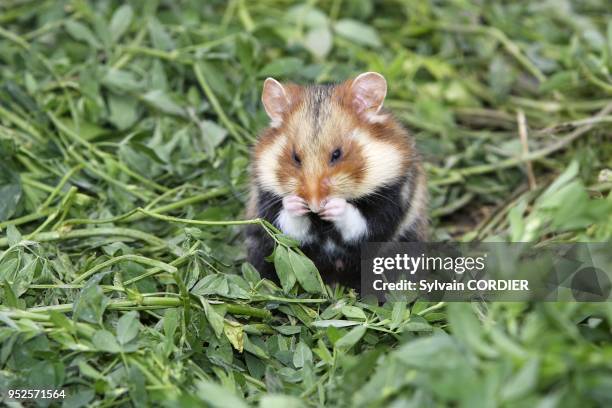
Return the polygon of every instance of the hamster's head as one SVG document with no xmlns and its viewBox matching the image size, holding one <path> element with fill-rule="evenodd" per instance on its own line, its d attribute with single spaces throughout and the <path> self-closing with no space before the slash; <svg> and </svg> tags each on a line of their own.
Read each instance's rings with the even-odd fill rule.
<svg viewBox="0 0 612 408">
<path fill-rule="evenodd" d="M 255 145 L 253 166 L 255 179 L 260 188 L 280 196 L 298 195 L 306 201 L 313 212 L 318 212 L 327 198 L 338 197 L 350 200 L 367 195 L 396 180 L 405 173 L 413 151 L 411 139 L 390 115 L 381 111 L 387 89 L 386 79 L 378 73 L 368 72 L 338 85 L 301 86 L 293 84 L 282 84 L 272 78 L 265 79 L 261 101 L 271 121 L 270 126 L 262 134 Z"/>
</svg>

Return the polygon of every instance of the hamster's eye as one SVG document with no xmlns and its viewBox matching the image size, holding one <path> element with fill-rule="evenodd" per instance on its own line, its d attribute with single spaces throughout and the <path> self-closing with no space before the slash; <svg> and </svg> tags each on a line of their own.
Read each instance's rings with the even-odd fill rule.
<svg viewBox="0 0 612 408">
<path fill-rule="evenodd" d="M 342 154 L 342 150 L 339 148 L 333 151 L 331 155 L 330 163 L 332 163 L 332 164 L 336 162 L 341 158 Z"/>
<path fill-rule="evenodd" d="M 292 156 L 294 163 L 299 166 L 301 165 L 301 159 L 298 154 L 294 151 L 293 150 Z"/>
</svg>

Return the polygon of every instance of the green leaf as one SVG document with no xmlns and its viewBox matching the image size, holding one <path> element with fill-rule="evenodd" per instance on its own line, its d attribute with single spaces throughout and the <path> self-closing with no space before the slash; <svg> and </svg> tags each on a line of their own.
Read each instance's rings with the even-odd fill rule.
<svg viewBox="0 0 612 408">
<path fill-rule="evenodd" d="M 77 21 L 73 20 L 69 20 L 65 22 L 65 27 L 67 31 L 74 39 L 78 41 L 82 41 L 87 43 L 91 46 L 95 48 L 101 48 L 101 43 L 95 36 L 91 30 L 85 25 Z"/>
<path fill-rule="evenodd" d="M 323 327 L 321 328 L 330 327 L 344 327 L 360 325 L 361 323 L 359 322 L 347 320 L 319 320 L 313 322 L 312 325 L 316 327 Z"/>
<path fill-rule="evenodd" d="M 74 122 L 72 118 L 68 117 L 57 118 L 62 124 L 74 132 L 76 132 L 82 138 L 86 140 L 91 140 L 96 138 L 108 132 L 108 130 L 102 127 L 86 121 L 82 120 L 82 119 L 78 121 L 78 124 Z"/>
<path fill-rule="evenodd" d="M 119 94 L 139 91 L 143 89 L 145 85 L 143 81 L 138 80 L 132 72 L 112 68 L 106 71 L 101 80 L 102 84 Z"/>
<path fill-rule="evenodd" d="M 14 308 L 18 308 L 19 306 L 19 300 L 8 281 L 4 280 L 3 285 L 3 305 Z"/>
<path fill-rule="evenodd" d="M 293 273 L 302 287 L 309 293 L 324 293 L 324 288 L 321 286 L 319 278 L 319 273 L 315 265 L 310 259 L 303 255 L 299 254 L 292 250 L 288 251 L 289 262 L 293 271 Z"/>
<path fill-rule="evenodd" d="M 62 400 L 62 408 L 80 408 L 84 407 L 91 406 L 91 402 L 95 396 L 95 389 L 83 389 L 79 391 L 72 394 L 66 395 L 66 398 Z"/>
<path fill-rule="evenodd" d="M 304 46 L 316 57 L 321 59 L 326 57 L 332 49 L 333 41 L 333 37 L 331 32 L 327 26 L 317 27 L 309 30 L 304 39 Z"/>
<path fill-rule="evenodd" d="M 259 273 L 255 267 L 249 263 L 247 262 L 246 262 L 242 264 L 241 268 L 242 274 L 245 280 L 254 285 L 258 283 L 261 279 L 261 277 Z"/>
<path fill-rule="evenodd" d="M 153 47 L 159 49 L 169 51 L 175 48 L 175 45 L 172 39 L 162 24 L 155 18 L 150 18 L 148 25 L 149 33 Z"/>
<path fill-rule="evenodd" d="M 350 318 L 364 320 L 366 319 L 366 316 L 362 309 L 359 308 L 354 306 L 347 306 L 349 305 L 341 307 L 341 312 L 348 318 Z"/>
<path fill-rule="evenodd" d="M 10 247 L 12 247 L 18 244 L 22 241 L 22 236 L 19 231 L 15 225 L 11 224 L 7 227 L 7 238 L 9 246 Z"/>
<path fill-rule="evenodd" d="M 288 336 L 300 333 L 302 330 L 302 326 L 277 326 L 273 328 L 280 333 L 281 333 Z"/>
<path fill-rule="evenodd" d="M 159 164 L 166 164 L 166 162 L 160 157 L 156 151 L 147 146 L 142 143 L 130 141 L 129 146 L 133 149 L 145 155 L 155 162 Z"/>
<path fill-rule="evenodd" d="M 130 342 L 132 340 L 138 335 L 139 327 L 140 325 L 138 312 L 134 311 L 130 311 L 132 312 L 125 313 L 118 321 L 116 330 L 117 334 L 117 339 L 119 343 L 123 345 Z"/>
<path fill-rule="evenodd" d="M 540 365 L 538 357 L 533 357 L 526 362 L 521 369 L 511 378 L 506 382 L 501 390 L 500 395 L 503 401 L 507 401 L 516 400 L 530 394 L 537 385 L 538 381 L 539 363 Z"/>
<path fill-rule="evenodd" d="M 313 359 L 313 354 L 309 347 L 303 342 L 299 342 L 296 346 L 293 357 L 293 362 L 294 366 L 298 368 L 302 368 L 307 363 L 312 363 Z"/>
<path fill-rule="evenodd" d="M 191 290 L 192 294 L 197 295 L 201 295 L 216 294 L 224 296 L 229 294 L 229 285 L 227 280 L 223 275 L 217 274 L 213 274 L 206 276 L 197 283 Z"/>
<path fill-rule="evenodd" d="M 284 245 L 292 248 L 296 248 L 299 247 L 299 241 L 298 241 L 291 237 L 287 235 L 283 234 L 276 234 L 276 238 L 278 242 Z"/>
<path fill-rule="evenodd" d="M 113 334 L 106 330 L 97 330 L 92 339 L 92 343 L 98 350 L 107 352 L 112 353 L 117 353 L 121 352 L 121 348 L 119 344 Z"/>
<path fill-rule="evenodd" d="M 393 357 L 400 360 L 409 366 L 426 370 L 435 369 L 451 370 L 457 368 L 461 368 L 462 365 L 467 363 L 464 356 L 460 351 L 455 341 L 447 334 L 438 332 L 433 335 L 414 339 L 403 344 L 397 351 L 393 353 Z"/>
<path fill-rule="evenodd" d="M 259 408 L 301 408 L 305 406 L 303 402 L 299 399 L 295 397 L 287 395 L 275 394 L 266 394 L 259 400 Z"/>
<path fill-rule="evenodd" d="M 260 70 L 259 75 L 265 77 L 267 76 L 280 77 L 288 76 L 297 72 L 302 69 L 304 64 L 302 60 L 298 58 L 292 57 L 287 57 L 285 58 L 279 58 L 266 65 Z"/>
<path fill-rule="evenodd" d="M 22 187 L 19 175 L 4 163 L 5 162 L 0 161 L 0 221 L 4 221 L 10 219 L 15 213 L 22 196 Z"/>
<path fill-rule="evenodd" d="M 98 274 L 87 281 L 85 285 L 78 295 L 74 302 L 73 309 L 73 319 L 87 321 L 85 322 L 100 324 L 102 321 L 102 316 L 110 300 L 104 294 L 103 290 L 98 284 L 105 274 Z"/>
<path fill-rule="evenodd" d="M 395 302 L 393 306 L 393 310 L 392 311 L 390 329 L 394 329 L 398 328 L 404 319 L 406 314 L 407 309 L 406 306 L 406 302 Z"/>
<path fill-rule="evenodd" d="M 166 311 L 163 320 L 163 331 L 167 338 L 168 339 L 172 339 L 178 327 L 179 323 L 179 312 L 175 309 L 170 309 Z"/>
<path fill-rule="evenodd" d="M 490 358 L 497 357 L 499 353 L 487 344 L 483 338 L 482 324 L 478 320 L 473 311 L 470 304 L 460 303 L 450 303 L 448 307 L 448 315 L 449 325 L 454 336 L 462 340 L 465 344 L 476 352 Z"/>
<path fill-rule="evenodd" d="M 137 105 L 137 101 L 135 98 L 128 96 L 119 96 L 112 94 L 108 96 L 108 100 L 110 111 L 109 121 L 113 124 L 120 130 L 124 130 L 132 126 L 138 118 Z"/>
<path fill-rule="evenodd" d="M 28 371 L 27 384 L 33 389 L 51 389 L 57 387 L 58 377 L 58 369 L 52 361 L 46 360 L 48 361 L 39 361 L 33 364 Z M 63 372 L 63 367 L 61 369 Z"/>
<path fill-rule="evenodd" d="M 567 167 L 563 173 L 557 177 L 553 183 L 540 195 L 538 202 L 542 201 L 547 200 L 550 195 L 556 192 L 575 178 L 578 174 L 579 169 L 579 165 L 577 161 L 573 160 Z"/>
<path fill-rule="evenodd" d="M 244 349 L 255 356 L 265 360 L 269 359 L 270 357 L 264 348 L 250 341 L 248 336 L 244 335 Z"/>
<path fill-rule="evenodd" d="M 278 245 L 274 252 L 274 264 L 277 275 L 279 279 L 284 292 L 287 293 L 292 289 L 295 284 L 297 279 L 289 260 L 289 252 L 284 246 Z"/>
<path fill-rule="evenodd" d="M 347 350 L 354 346 L 363 336 L 366 332 L 366 326 L 360 325 L 353 328 L 338 340 L 335 342 L 334 347 L 340 350 Z"/>
<path fill-rule="evenodd" d="M 129 27 L 133 17 L 133 11 L 132 7 L 128 4 L 124 4 L 115 10 L 111 19 L 110 26 L 110 30 L 112 41 L 115 42 L 122 36 Z"/>
<path fill-rule="evenodd" d="M 302 24 L 308 27 L 319 27 L 327 25 L 329 22 L 328 16 L 321 10 L 309 4 L 300 4 L 291 8 L 287 13 L 287 20 L 294 24 L 302 25 Z"/>
<path fill-rule="evenodd" d="M 224 320 L 223 316 L 216 311 L 204 298 L 200 296 L 200 300 L 203 306 L 206 317 L 212 328 L 217 338 L 219 338 L 222 336 L 224 329 Z"/>
<path fill-rule="evenodd" d="M 607 24 L 607 36 L 608 52 L 608 56 L 609 60 L 612 59 L 612 21 L 609 20 Z"/>
<path fill-rule="evenodd" d="M 339 35 L 357 44 L 375 47 L 380 47 L 382 44 L 376 30 L 370 26 L 355 20 L 349 19 L 344 19 L 337 21 L 334 25 L 334 31 Z"/>
<path fill-rule="evenodd" d="M 182 107 L 172 100 L 168 94 L 161 90 L 152 90 L 147 93 L 142 97 L 145 102 L 162 112 L 173 115 L 181 116 L 185 116 L 185 111 Z"/>
<path fill-rule="evenodd" d="M 243 399 L 236 396 L 231 390 L 212 382 L 202 380 L 196 383 L 197 394 L 199 398 L 212 406 L 216 408 L 225 408 L 229 407 L 236 408 L 248 408 L 248 406 Z"/>
<path fill-rule="evenodd" d="M 236 350 L 242 353 L 244 346 L 244 333 L 243 326 L 239 323 L 231 321 L 225 321 L 224 324 L 223 331 L 229 341 Z"/>
<path fill-rule="evenodd" d="M 400 326 L 402 332 L 428 332 L 432 331 L 432 327 L 424 317 L 416 315 L 412 315 L 408 321 Z"/>
<path fill-rule="evenodd" d="M 202 139 L 207 152 L 212 155 L 214 153 L 214 149 L 222 143 L 226 138 L 228 134 L 227 130 L 216 123 L 212 121 L 207 120 L 203 120 L 200 124 L 201 131 L 202 135 Z"/>
</svg>

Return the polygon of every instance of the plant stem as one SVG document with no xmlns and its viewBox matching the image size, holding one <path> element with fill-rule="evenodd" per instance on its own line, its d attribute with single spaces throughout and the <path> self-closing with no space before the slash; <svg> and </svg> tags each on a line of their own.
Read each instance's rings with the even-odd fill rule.
<svg viewBox="0 0 612 408">
<path fill-rule="evenodd" d="M 69 171 L 65 174 L 46 200 L 40 207 L 39 210 L 43 210 L 47 208 L 63 187 L 74 174 L 82 169 L 84 165 L 80 164 L 75 166 Z"/>
<path fill-rule="evenodd" d="M 99 228 L 81 229 L 64 232 L 60 231 L 46 232 L 40 233 L 30 237 L 31 240 L 39 242 L 45 242 L 81 238 L 87 238 L 97 236 L 118 236 L 141 240 L 151 245 L 154 245 L 168 247 L 167 243 L 151 234 L 146 233 L 138 230 L 125 228 L 111 227 L 107 228 Z M 0 248 L 8 246 L 8 238 L 0 238 Z"/>
<path fill-rule="evenodd" d="M 197 194 L 187 198 L 162 206 L 147 211 L 157 214 L 168 212 L 177 209 L 181 209 L 188 205 L 225 195 L 229 192 L 229 188 L 218 188 L 205 193 Z M 70 219 L 65 221 L 63 225 L 90 224 L 98 224 L 124 222 L 133 222 L 145 218 L 146 214 L 138 214 L 140 209 L 139 207 L 124 214 L 114 217 L 103 219 Z"/>
<path fill-rule="evenodd" d="M 263 225 L 263 220 L 259 218 L 244 220 L 215 221 L 205 220 L 194 220 L 170 216 L 158 214 L 152 211 L 148 211 L 141 208 L 135 210 L 147 216 L 158 219 L 171 222 L 177 222 L 185 224 L 195 225 L 216 226 L 243 225 Z"/>
<path fill-rule="evenodd" d="M 240 134 L 236 130 L 233 123 L 229 119 L 226 115 L 221 106 L 218 100 L 214 94 L 198 64 L 194 62 L 193 67 L 194 72 L 199 83 L 206 96 L 213 107 L 219 118 L 227 128 L 230 133 L 239 143 L 244 143 L 244 140 Z"/>
<path fill-rule="evenodd" d="M 540 82 L 544 82 L 546 77 L 527 57 L 523 55 L 518 45 L 508 38 L 504 32 L 495 27 L 487 26 L 469 25 L 465 25 L 442 23 L 438 23 L 434 26 L 441 30 L 465 33 L 470 34 L 482 34 L 491 36 L 500 42 L 506 50 L 511 55 Z"/>
<path fill-rule="evenodd" d="M 456 170 L 451 173 L 448 178 L 440 180 L 433 180 L 429 185 L 436 186 L 452 184 L 464 181 L 464 177 L 487 173 L 502 169 L 519 165 L 529 161 L 540 159 L 562 149 L 593 128 L 595 122 L 590 122 L 585 125 L 578 128 L 566 136 L 558 140 L 546 147 L 518 157 L 511 158 L 494 163 L 474 166 Z M 612 103 L 610 103 L 594 117 L 603 117 L 612 111 Z"/>
<path fill-rule="evenodd" d="M 125 261 L 130 261 L 156 267 L 173 274 L 177 271 L 176 267 L 167 264 L 163 262 L 137 255 L 128 254 L 113 258 L 98 265 L 90 269 L 72 281 L 72 284 L 78 284 L 103 269 L 118 263 Z"/>
<path fill-rule="evenodd" d="M 196 242 L 190 249 L 188 253 L 183 255 L 169 263 L 172 267 L 178 267 L 185 263 L 190 258 L 195 254 L 200 244 L 199 242 Z M 158 267 L 154 267 L 148 271 L 138 276 L 128 280 L 123 283 L 124 286 L 126 286 L 134 283 L 163 271 L 163 269 Z"/>
<path fill-rule="evenodd" d="M 446 302 L 442 302 L 439 302 L 434 305 L 427 308 L 417 313 L 418 316 L 422 316 L 430 312 L 443 308 L 446 304 Z"/>
<path fill-rule="evenodd" d="M 139 307 L 143 310 L 150 308 L 163 308 L 178 307 L 183 305 L 183 299 L 179 298 L 161 297 L 150 297 L 143 297 L 138 300 L 111 300 L 106 309 L 113 310 L 128 308 Z M 225 303 L 228 312 L 234 314 L 268 319 L 272 316 L 270 310 L 255 308 L 250 306 L 244 305 Z M 66 303 L 57 305 L 43 306 L 30 308 L 25 311 L 19 311 L 35 317 L 34 313 L 45 313 L 53 311 L 67 313 L 73 310 L 74 303 Z"/>
</svg>

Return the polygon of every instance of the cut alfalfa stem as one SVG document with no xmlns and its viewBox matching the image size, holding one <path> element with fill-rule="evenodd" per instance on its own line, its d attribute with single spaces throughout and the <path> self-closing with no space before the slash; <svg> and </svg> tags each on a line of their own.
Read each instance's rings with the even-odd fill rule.
<svg viewBox="0 0 612 408">
<path fill-rule="evenodd" d="M 114 299 L 109 302 L 107 306 L 108 310 L 130 310 L 134 309 L 139 310 L 157 309 L 164 308 L 171 308 L 183 306 L 183 299 L 176 297 L 160 297 L 153 296 L 149 297 L 142 297 L 137 300 L 126 300 L 122 299 L 118 300 Z M 223 303 L 228 313 L 236 315 L 255 317 L 263 319 L 269 319 L 272 315 L 269 310 L 257 308 L 246 305 Z M 72 312 L 74 307 L 74 303 L 65 303 L 65 304 L 42 306 L 30 308 L 22 312 L 35 313 L 47 313 L 53 311 L 64 313 Z M 193 302 L 192 306 L 197 306 L 197 302 Z"/>
<path fill-rule="evenodd" d="M 241 135 L 236 130 L 233 122 L 229 120 L 222 107 L 208 83 L 201 69 L 197 63 L 193 63 L 193 68 L 196 78 L 201 87 L 220 120 L 226 127 L 230 134 L 240 143 L 244 145 L 245 141 Z"/>
<path fill-rule="evenodd" d="M 109 154 L 97 148 L 95 145 L 84 139 L 63 123 L 50 112 L 48 112 L 47 115 L 59 131 L 60 131 L 67 136 L 73 141 L 87 148 L 103 160 L 111 163 L 123 172 L 133 178 L 139 181 L 143 184 L 157 191 L 164 192 L 168 190 L 168 188 L 157 183 L 137 173 L 121 162 L 117 160 Z"/>
<path fill-rule="evenodd" d="M 0 231 L 10 225 L 15 225 L 15 226 L 32 222 L 45 217 L 52 213 L 57 209 L 50 208 L 35 213 L 24 215 L 24 216 L 5 221 L 0 222 Z"/>
<path fill-rule="evenodd" d="M 177 268 L 173 266 L 160 261 L 137 255 L 129 254 L 113 258 L 100 264 L 95 266 L 82 274 L 71 282 L 73 285 L 83 281 L 98 272 L 108 267 L 121 262 L 129 261 L 159 268 L 164 271 L 173 274 L 177 272 Z"/>
<path fill-rule="evenodd" d="M 442 22 L 435 24 L 435 28 L 442 30 L 470 34 L 476 34 L 487 35 L 499 41 L 506 50 L 511 55 L 528 71 L 540 82 L 544 82 L 547 78 L 538 67 L 533 64 L 522 52 L 519 46 L 509 38 L 507 36 L 504 32 L 495 27 L 490 26 L 468 25 L 452 24 Z"/>
<path fill-rule="evenodd" d="M 438 218 L 455 212 L 469 203 L 473 199 L 475 195 L 471 192 L 467 192 L 461 196 L 445 206 L 436 208 L 431 211 L 430 216 L 434 218 Z"/>
<path fill-rule="evenodd" d="M 447 178 L 440 180 L 434 180 L 430 182 L 430 186 L 438 186 L 458 183 L 464 181 L 465 177 L 487 173 L 519 165 L 529 161 L 541 159 L 557 151 L 562 149 L 593 128 L 595 123 L 591 122 L 578 128 L 566 136 L 543 148 L 518 157 L 511 158 L 494 163 L 480 165 L 454 170 Z M 593 117 L 597 118 L 606 116 L 612 111 L 612 103 L 610 103 Z"/>
<path fill-rule="evenodd" d="M 187 253 L 177 258 L 169 263 L 170 266 L 177 267 L 181 266 L 197 253 L 200 243 L 196 242 L 189 250 Z M 155 275 L 163 271 L 163 269 L 157 266 L 140 275 L 128 280 L 122 283 L 125 286 L 130 285 L 148 277 Z"/>
<path fill-rule="evenodd" d="M 442 308 L 446 305 L 446 302 L 442 301 L 437 303 L 436 304 L 424 309 L 417 313 L 415 315 L 422 316 L 433 311 L 438 310 Z"/>
<path fill-rule="evenodd" d="M 53 200 L 60 192 L 64 186 L 74 174 L 75 174 L 83 168 L 83 164 L 78 164 L 72 168 L 64 175 L 48 197 L 45 201 L 39 208 L 39 210 L 43 210 L 47 208 L 51 204 Z"/>
<path fill-rule="evenodd" d="M 114 227 L 98 228 L 81 229 L 69 231 L 56 231 L 39 233 L 30 237 L 31 241 L 42 242 L 46 242 L 79 238 L 86 238 L 98 236 L 110 236 L 123 237 L 141 240 L 151 245 L 156 245 L 168 247 L 167 243 L 151 234 L 133 229 Z M 9 246 L 7 237 L 0 239 L 0 248 Z"/>
<path fill-rule="evenodd" d="M 528 134 L 526 118 L 523 110 L 519 109 L 517 112 L 517 120 L 520 140 L 522 148 L 522 152 L 523 156 L 529 156 L 528 138 Z M 527 160 L 525 164 L 526 164 L 526 169 L 529 186 L 530 190 L 534 190 L 537 186 L 532 164 L 531 160 Z"/>
<path fill-rule="evenodd" d="M 166 221 L 193 225 L 216 226 L 248 225 L 260 225 L 278 242 L 274 236 L 274 234 L 281 233 L 277 228 L 264 219 L 258 218 L 243 220 L 215 221 L 217 220 L 194 220 L 170 216 L 158 214 L 151 211 L 144 210 L 142 207 L 135 210 L 151 218 L 155 218 Z"/>
<path fill-rule="evenodd" d="M 229 188 L 217 188 L 205 193 L 196 194 L 181 200 L 176 201 L 159 207 L 143 210 L 152 213 L 158 214 L 184 208 L 185 206 L 197 203 L 225 195 L 230 192 Z M 140 208 L 136 208 L 126 213 L 114 217 L 102 219 L 69 219 L 64 221 L 62 225 L 93 224 L 116 223 L 123 222 L 131 222 L 139 220 L 147 216 L 147 214 L 142 213 Z"/>
</svg>

